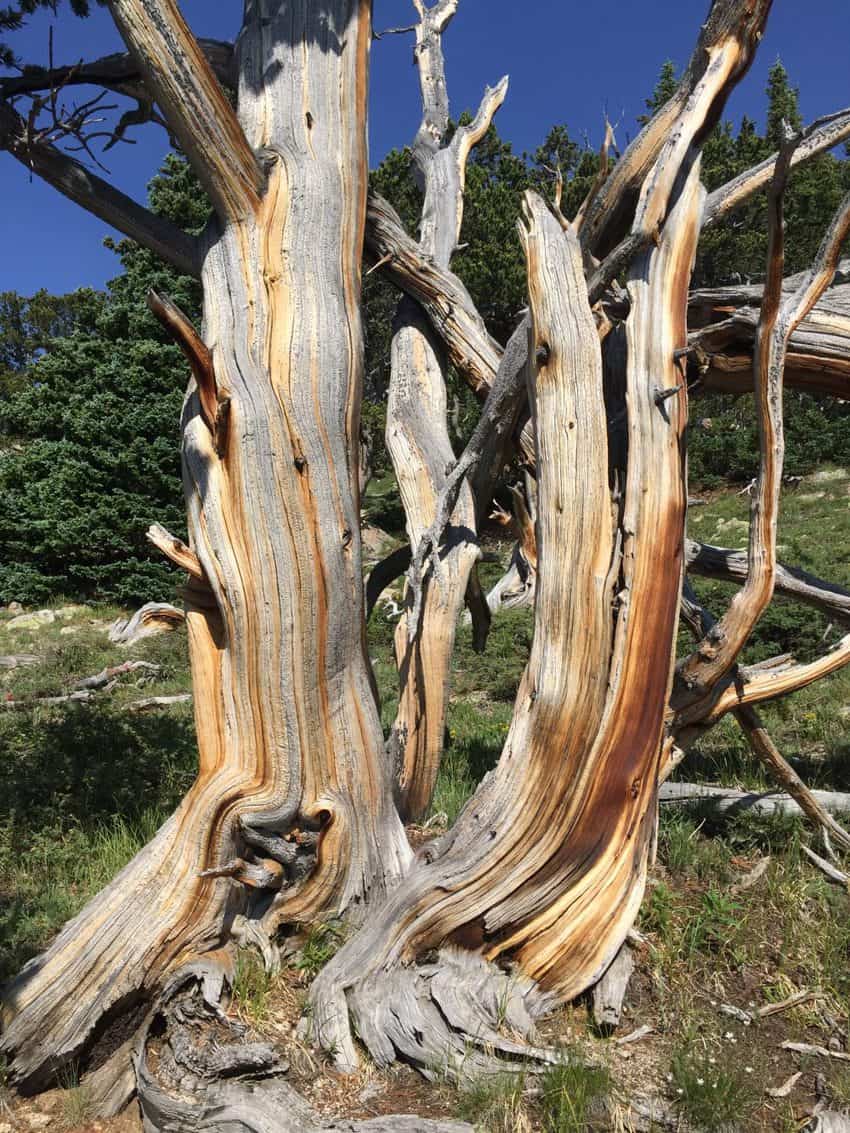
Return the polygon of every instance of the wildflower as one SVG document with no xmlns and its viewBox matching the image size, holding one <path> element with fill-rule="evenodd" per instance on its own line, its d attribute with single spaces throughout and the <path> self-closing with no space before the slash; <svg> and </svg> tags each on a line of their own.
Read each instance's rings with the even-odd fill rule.
<svg viewBox="0 0 850 1133">
<path fill-rule="evenodd" d="M 696 1078 L 696 1083 L 699 1087 L 700 1086 L 704 1085 L 704 1079 L 700 1078 Z"/>
</svg>

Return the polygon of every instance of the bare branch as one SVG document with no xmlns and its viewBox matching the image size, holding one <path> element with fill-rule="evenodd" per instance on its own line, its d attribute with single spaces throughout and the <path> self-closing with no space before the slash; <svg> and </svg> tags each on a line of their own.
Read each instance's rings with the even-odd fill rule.
<svg viewBox="0 0 850 1133">
<path fill-rule="evenodd" d="M 760 469 L 751 509 L 747 580 L 724 615 L 681 666 L 678 673 L 687 692 L 676 697 L 677 707 L 698 699 L 730 669 L 773 594 L 776 574 L 776 529 L 784 447 L 782 425 L 782 387 L 787 348 L 791 334 L 816 303 L 833 278 L 843 242 L 850 231 L 850 194 L 842 203 L 828 229 L 814 263 L 791 294 L 783 298 L 782 196 L 797 139 L 789 139 L 777 164 L 770 196 L 770 238 L 768 274 L 762 299 L 754 362 L 760 439 Z"/>
<path fill-rule="evenodd" d="M 181 540 L 175 537 L 161 525 L 157 523 L 151 525 L 146 533 L 148 541 L 179 567 L 187 572 L 197 580 L 206 582 L 206 576 L 196 554 Z"/>
<path fill-rule="evenodd" d="M 197 386 L 202 415 L 211 433 L 215 434 L 220 412 L 220 406 L 211 353 L 184 312 L 168 298 L 151 289 L 147 296 L 148 306 L 180 348 L 187 359 Z"/>
<path fill-rule="evenodd" d="M 820 803 L 777 749 L 757 712 L 748 705 L 736 710 L 735 716 L 758 759 L 769 768 L 774 778 L 788 793 L 812 822 L 825 831 L 846 851 L 850 850 L 850 835 Z"/>
<path fill-rule="evenodd" d="M 450 360 L 464 376 L 473 389 L 482 395 L 488 391 L 498 369 L 502 351 L 499 345 L 490 335 L 465 286 L 453 272 L 438 265 L 422 253 L 415 241 L 408 236 L 396 212 L 386 200 L 374 193 L 368 197 L 366 247 L 375 260 L 386 260 L 382 271 L 388 279 L 420 304 L 445 344 Z"/>
<path fill-rule="evenodd" d="M 680 156 L 694 138 L 686 139 L 680 135 L 675 122 L 684 111 L 701 120 L 697 141 L 702 139 L 716 122 L 722 112 L 726 92 L 734 86 L 750 65 L 771 5 L 771 0 L 714 0 L 691 59 L 675 94 L 653 117 L 627 149 L 587 211 L 582 228 L 582 244 L 598 256 L 604 256 L 623 239 L 629 229 L 632 212 L 642 186 L 650 184 L 658 174 L 675 176 L 679 167 L 675 153 Z M 709 87 L 719 80 L 723 93 L 720 99 L 710 98 Z M 667 154 L 653 177 L 649 173 L 666 147 Z M 661 215 L 646 216 L 646 227 L 651 228 Z"/>
<path fill-rule="evenodd" d="M 850 627 L 850 592 L 836 585 L 820 579 L 799 568 L 777 563 L 775 574 L 775 592 L 820 610 L 838 623 Z M 727 549 L 699 543 L 687 539 L 685 545 L 686 565 L 689 572 L 702 576 L 740 583 L 745 582 L 748 572 L 748 560 L 745 552 Z"/>
<path fill-rule="evenodd" d="M 0 102 L 0 144 L 28 169 L 42 178 L 67 197 L 132 239 L 149 249 L 182 272 L 197 278 L 200 273 L 200 259 L 197 240 L 164 218 L 158 217 L 101 178 L 87 170 L 79 161 L 52 145 L 41 143 L 28 148 L 26 141 L 26 124 L 10 105 Z"/>
<path fill-rule="evenodd" d="M 813 661 L 803 664 L 789 664 L 783 658 L 781 664 L 774 666 L 764 663 L 762 667 L 741 668 L 738 680 L 727 685 L 714 700 L 709 710 L 699 718 L 701 722 L 714 723 L 727 713 L 740 706 L 769 701 L 799 690 L 845 667 L 850 661 L 850 633 L 837 643 L 832 650 Z M 694 713 L 688 708 L 686 716 L 689 720 Z"/>
<path fill-rule="evenodd" d="M 708 195 L 703 220 L 703 227 L 708 228 L 717 223 L 770 182 L 773 176 L 779 154 L 775 153 L 754 167 L 742 173 Z M 793 168 L 830 149 L 850 137 L 850 108 L 817 119 L 802 131 L 800 142 L 793 155 L 791 164 Z"/>
<path fill-rule="evenodd" d="M 110 0 L 110 9 L 127 46 L 136 61 L 146 86 L 154 97 L 222 219 L 239 219 L 251 214 L 258 206 L 265 182 L 264 174 L 248 144 L 235 113 L 220 86 L 200 46 L 186 24 L 175 0 Z"/>
</svg>

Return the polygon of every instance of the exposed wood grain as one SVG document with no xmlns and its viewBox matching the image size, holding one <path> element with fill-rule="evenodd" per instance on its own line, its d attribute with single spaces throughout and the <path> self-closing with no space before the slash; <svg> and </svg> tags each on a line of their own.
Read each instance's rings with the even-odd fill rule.
<svg viewBox="0 0 850 1133">
<path fill-rule="evenodd" d="M 209 183 L 230 220 L 212 240 L 204 260 L 204 343 L 212 355 L 218 392 L 231 400 L 230 443 L 219 453 L 200 412 L 198 391 L 190 387 L 183 413 L 183 456 L 190 546 L 209 585 L 187 587 L 187 615 L 200 774 L 176 813 L 151 842 L 8 988 L 1 1047 L 13 1057 L 15 1079 L 37 1085 L 84 1050 L 94 1034 L 151 999 L 173 968 L 222 944 L 236 912 L 259 916 L 269 899 L 217 872 L 236 857 L 258 867 L 278 853 L 287 879 L 267 917 L 304 920 L 359 906 L 370 891 L 381 891 L 402 873 L 411 853 L 395 809 L 363 636 L 357 437 L 362 365 L 359 290 L 367 173 L 365 125 L 370 22 L 368 6 L 356 0 L 316 5 L 267 0 L 248 3 L 241 40 L 238 134 L 224 110 L 171 2 L 117 1 L 123 30 L 147 74 L 156 74 L 166 111 L 179 100 L 177 116 L 197 113 L 195 158 L 210 159 Z M 259 203 L 250 166 L 231 147 L 271 152 L 267 191 Z"/>
</svg>

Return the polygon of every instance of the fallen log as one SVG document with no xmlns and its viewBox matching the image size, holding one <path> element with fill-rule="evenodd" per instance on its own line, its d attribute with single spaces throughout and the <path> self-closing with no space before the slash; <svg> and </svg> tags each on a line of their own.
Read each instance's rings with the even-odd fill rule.
<svg viewBox="0 0 850 1133">
<path fill-rule="evenodd" d="M 664 782 L 659 789 L 659 801 L 662 805 L 681 806 L 699 804 L 720 817 L 749 812 L 768 815 L 781 814 L 792 816 L 803 815 L 803 811 L 789 795 L 772 791 L 751 791 L 700 784 L 676 782 Z M 833 814 L 850 814 L 850 793 L 813 790 L 812 795 L 825 810 Z"/>
</svg>

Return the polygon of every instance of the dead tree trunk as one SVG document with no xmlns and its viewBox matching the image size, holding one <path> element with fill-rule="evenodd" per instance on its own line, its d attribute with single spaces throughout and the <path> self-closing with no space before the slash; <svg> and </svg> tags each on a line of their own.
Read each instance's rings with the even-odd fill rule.
<svg viewBox="0 0 850 1133">
<path fill-rule="evenodd" d="M 215 203 L 217 218 L 203 253 L 205 369 L 195 373 L 183 413 L 183 458 L 191 547 L 199 568 L 186 599 L 199 753 L 199 777 L 178 811 L 152 842 L 62 933 L 47 953 L 26 967 L 5 994 L 3 1048 L 14 1054 L 17 1079 L 34 1086 L 81 1051 L 114 1017 L 134 1011 L 175 967 L 228 941 L 228 924 L 237 913 L 259 916 L 268 905 L 267 888 L 277 891 L 271 917 L 307 921 L 356 906 L 401 875 L 410 855 L 392 792 L 364 643 L 357 473 L 362 357 L 358 289 L 366 196 L 366 99 L 371 25 L 367 5 L 351 0 L 318 5 L 251 0 L 239 42 L 239 117 L 237 121 L 172 1 L 115 0 L 111 8 L 130 50 Z M 177 323 L 182 340 L 195 333 Z"/>
<path fill-rule="evenodd" d="M 182 347 L 193 373 L 182 415 L 189 546 L 152 527 L 152 541 L 188 575 L 187 608 L 200 772 L 185 801 L 153 841 L 6 990 L 1 1043 L 17 1083 L 36 1089 L 73 1058 L 114 1106 L 127 1095 L 133 1033 L 139 1033 L 135 1064 L 150 1128 L 271 1128 L 283 1103 L 306 1128 L 315 1118 L 282 1088 L 219 1087 L 225 1071 L 275 1068 L 264 1050 L 219 1048 L 186 1062 L 187 1035 L 214 1020 L 239 936 L 267 944 L 279 926 L 340 914 L 363 924 L 313 985 L 315 1036 L 348 1069 L 358 1061 L 350 1023 L 380 1065 L 401 1056 L 428 1073 L 487 1065 L 490 1048 L 509 1056 L 549 1056 L 528 1043 L 536 1014 L 594 984 L 620 949 L 641 901 L 655 830 L 658 790 L 688 740 L 730 711 L 803 810 L 818 821 L 824 808 L 788 770 L 751 706 L 809 683 L 850 661 L 850 637 L 810 664 L 737 665 L 741 648 L 776 589 L 847 619 L 847 594 L 776 563 L 776 514 L 782 462 L 781 399 L 784 372 L 846 374 L 847 315 L 821 299 L 850 226 L 850 201 L 836 217 L 813 270 L 782 293 L 781 196 L 788 168 L 848 135 L 846 119 L 820 124 L 750 175 L 711 195 L 708 220 L 770 181 L 773 250 L 764 294 L 731 317 L 716 296 L 692 298 L 689 339 L 688 287 L 703 211 L 698 151 L 760 41 L 771 0 L 715 0 L 679 89 L 594 188 L 574 222 L 529 194 L 519 230 L 527 258 L 530 312 L 503 352 L 449 265 L 459 233 L 465 162 L 504 96 L 506 83 L 486 93 L 477 118 L 450 139 L 440 38 L 459 0 L 413 1 L 424 114 L 414 151 L 426 196 L 419 244 L 382 200 L 366 201 L 366 102 L 371 24 L 368 0 L 248 0 L 236 53 L 195 41 L 172 0 L 110 0 L 130 55 L 112 58 L 102 80 L 120 92 L 141 81 L 209 192 L 216 218 L 198 241 L 161 223 L 49 143 L 33 141 L 10 99 L 61 80 L 25 72 L 0 90 L 0 137 L 12 154 L 75 200 L 203 281 L 205 318 L 200 334 L 171 302 L 153 294 L 150 305 Z M 426 808 L 440 757 L 453 635 L 465 595 L 483 618 L 483 597 L 472 580 L 477 524 L 511 443 L 537 471 L 536 516 L 518 514 L 535 602 L 533 647 L 502 756 L 448 833 L 413 857 L 400 820 Z M 406 611 L 399 633 L 400 712 L 385 746 L 366 652 L 359 526 L 360 258 L 368 223 L 367 248 L 405 293 L 396 320 L 388 435 L 412 541 Z M 739 595 L 714 627 L 684 602 L 701 641 L 673 673 L 685 560 L 687 368 L 714 351 L 707 370 L 753 352 L 762 454 L 747 554 L 689 548 L 691 565 L 744 582 Z M 448 359 L 486 400 L 480 425 L 457 460 L 446 429 L 444 376 Z M 164 1020 L 174 1095 L 146 1055 L 146 1035 Z M 87 82 L 86 67 L 63 71 L 62 82 Z M 522 427 L 525 376 L 534 427 Z M 215 79 L 237 86 L 236 112 Z"/>
</svg>

